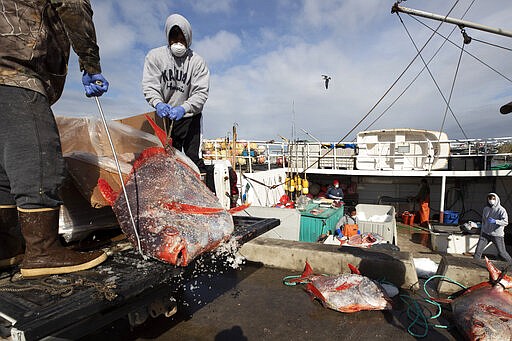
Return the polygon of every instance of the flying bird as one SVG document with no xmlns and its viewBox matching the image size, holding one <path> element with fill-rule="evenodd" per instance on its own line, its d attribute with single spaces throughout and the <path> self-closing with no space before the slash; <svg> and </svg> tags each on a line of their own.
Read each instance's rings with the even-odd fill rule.
<svg viewBox="0 0 512 341">
<path fill-rule="evenodd" d="M 322 75 L 323 78 L 325 82 L 325 88 L 328 89 L 328 84 L 331 78 L 331 77 L 326 75 Z"/>
</svg>

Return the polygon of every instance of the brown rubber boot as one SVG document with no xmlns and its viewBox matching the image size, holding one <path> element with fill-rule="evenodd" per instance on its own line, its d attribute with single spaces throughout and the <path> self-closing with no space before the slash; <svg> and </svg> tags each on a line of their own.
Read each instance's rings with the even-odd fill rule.
<svg viewBox="0 0 512 341">
<path fill-rule="evenodd" d="M 63 247 L 59 241 L 58 234 L 59 209 L 29 210 L 20 210 L 19 215 L 21 230 L 26 242 L 26 250 L 24 259 L 21 265 L 21 275 L 26 278 L 48 275 L 69 273 L 89 269 L 94 267 L 105 261 L 107 257 L 105 253 L 101 251 L 85 252 L 77 252 Z"/>
<path fill-rule="evenodd" d="M 24 252 L 23 239 L 18 224 L 18 212 L 15 205 L 0 205 L 0 269 L 7 268 L 18 264 L 22 261 Z"/>
</svg>

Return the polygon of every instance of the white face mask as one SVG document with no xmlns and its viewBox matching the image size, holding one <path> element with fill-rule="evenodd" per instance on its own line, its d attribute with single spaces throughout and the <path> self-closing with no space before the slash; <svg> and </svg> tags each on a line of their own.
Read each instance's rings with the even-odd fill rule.
<svg viewBox="0 0 512 341">
<path fill-rule="evenodd" d="M 488 203 L 493 206 L 494 205 L 496 204 L 496 200 L 492 199 L 491 199 L 487 201 L 489 202 Z"/>
<path fill-rule="evenodd" d="M 187 51 L 187 47 L 181 43 L 178 42 L 171 45 L 171 51 L 173 55 L 177 57 L 181 57 L 184 56 Z"/>
</svg>

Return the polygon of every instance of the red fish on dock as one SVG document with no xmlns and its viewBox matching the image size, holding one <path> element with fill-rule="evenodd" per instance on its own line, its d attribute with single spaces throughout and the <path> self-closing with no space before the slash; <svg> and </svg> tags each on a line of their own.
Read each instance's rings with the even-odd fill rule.
<svg viewBox="0 0 512 341">
<path fill-rule="evenodd" d="M 306 284 L 305 290 L 314 298 L 319 300 L 324 307 L 342 312 L 349 313 L 365 310 L 388 310 L 392 308 L 390 299 L 379 283 L 365 276 L 361 275 L 358 269 L 354 266 L 349 264 L 352 273 L 345 273 L 337 275 L 324 275 L 314 274 L 313 270 L 307 261 L 303 273 L 299 278 L 288 281 L 288 283 L 302 283 Z"/>
</svg>

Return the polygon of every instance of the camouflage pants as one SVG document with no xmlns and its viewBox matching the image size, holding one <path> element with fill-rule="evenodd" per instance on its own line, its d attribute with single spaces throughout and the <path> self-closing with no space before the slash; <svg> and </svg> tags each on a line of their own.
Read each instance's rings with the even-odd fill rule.
<svg viewBox="0 0 512 341">
<path fill-rule="evenodd" d="M 9 205 L 16 204 L 19 208 L 30 209 L 56 207 L 62 204 L 57 191 L 65 178 L 65 164 L 62 155 L 59 133 L 54 117 L 47 99 L 40 93 L 26 89 L 0 85 L 0 205 Z"/>
</svg>

